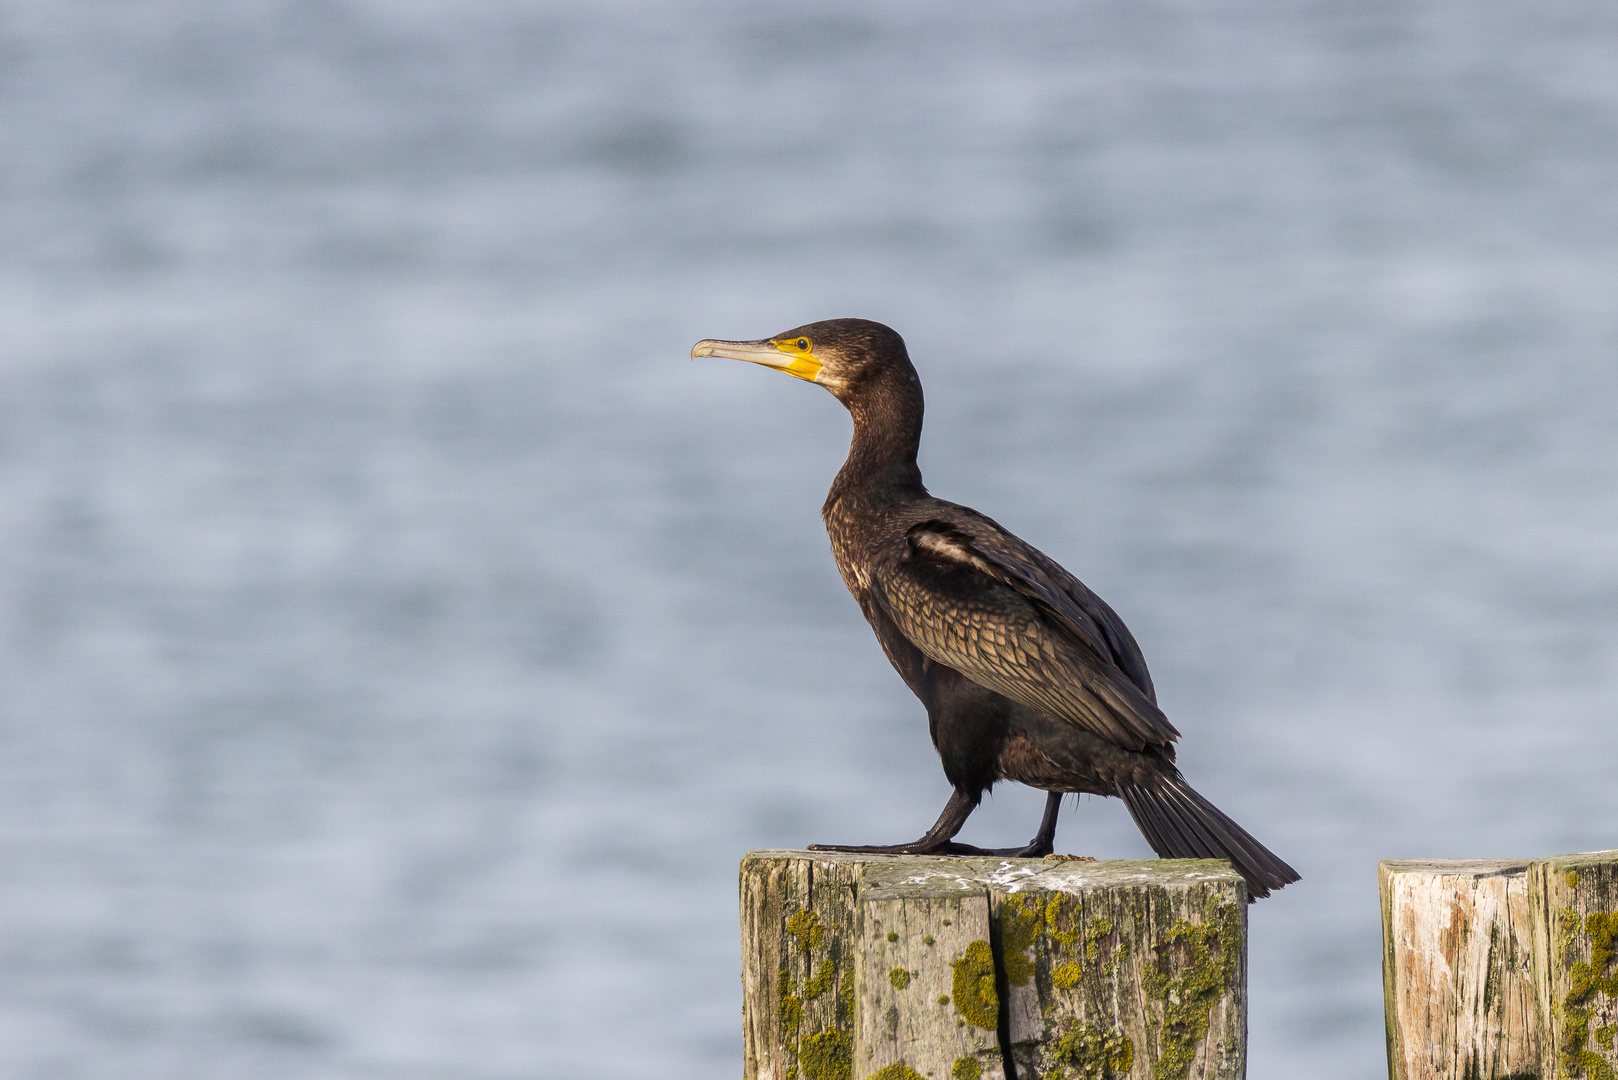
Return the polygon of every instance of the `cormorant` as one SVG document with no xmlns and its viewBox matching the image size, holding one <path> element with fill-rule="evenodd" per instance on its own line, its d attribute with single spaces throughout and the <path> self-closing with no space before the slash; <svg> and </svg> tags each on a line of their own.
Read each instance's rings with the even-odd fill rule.
<svg viewBox="0 0 1618 1080">
<path fill-rule="evenodd" d="M 896 670 L 927 709 L 930 733 L 953 791 L 934 827 L 915 842 L 884 846 L 811 845 L 812 849 L 897 854 L 982 854 L 1036 857 L 1051 853 L 1062 793 L 1120 796 L 1153 850 L 1161 857 L 1228 859 L 1246 881 L 1250 900 L 1299 879 L 1298 874 L 1187 784 L 1175 764 L 1176 729 L 1157 706 L 1153 684 L 1137 642 L 1113 610 L 1063 567 L 986 516 L 928 494 L 917 463 L 923 416 L 923 390 L 900 335 L 883 324 L 859 319 L 837 319 L 808 324 L 761 341 L 699 341 L 691 356 L 719 356 L 762 364 L 824 386 L 850 411 L 854 426 L 851 449 L 824 503 L 823 515 L 838 569 Z M 984 850 L 952 839 L 992 784 L 1015 780 L 1049 792 L 1038 835 L 1023 848 Z"/>
</svg>

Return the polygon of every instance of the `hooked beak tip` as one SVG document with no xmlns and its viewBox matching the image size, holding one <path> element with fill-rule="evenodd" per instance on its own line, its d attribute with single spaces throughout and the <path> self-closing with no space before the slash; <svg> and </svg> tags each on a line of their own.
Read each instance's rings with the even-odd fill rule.
<svg viewBox="0 0 1618 1080">
<path fill-rule="evenodd" d="M 815 381 L 822 366 L 820 361 L 811 354 L 789 354 L 777 347 L 774 341 L 767 339 L 752 341 L 730 341 L 704 338 L 691 349 L 692 358 L 712 356 L 749 362 L 776 369 L 809 381 Z"/>
</svg>

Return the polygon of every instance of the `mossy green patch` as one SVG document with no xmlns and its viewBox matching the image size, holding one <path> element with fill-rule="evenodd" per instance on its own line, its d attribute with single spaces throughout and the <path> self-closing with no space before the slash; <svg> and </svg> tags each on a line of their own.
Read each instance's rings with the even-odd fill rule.
<svg viewBox="0 0 1618 1080">
<path fill-rule="evenodd" d="M 778 984 L 779 1006 L 779 1017 L 782 1030 L 789 1035 L 795 1034 L 801 1025 L 803 1012 L 802 1000 L 795 994 L 795 982 L 788 970 L 782 970 L 779 974 Z"/>
<path fill-rule="evenodd" d="M 937 998 L 937 1005 L 946 1006 L 950 1003 L 950 999 L 949 995 L 942 995 Z"/>
<path fill-rule="evenodd" d="M 1152 1069 L 1156 1080 L 1186 1080 L 1197 1047 L 1208 1033 L 1211 1010 L 1229 989 L 1236 970 L 1240 947 L 1240 913 L 1234 905 L 1226 905 L 1213 914 L 1207 924 L 1196 926 L 1183 919 L 1175 921 L 1156 947 L 1157 959 L 1142 971 L 1142 983 L 1148 997 L 1161 1005 L 1164 1014 L 1158 1027 L 1159 1056 Z"/>
<path fill-rule="evenodd" d="M 1085 940 L 1085 957 L 1088 962 L 1093 963 L 1097 960 L 1102 942 L 1113 932 L 1113 924 L 1105 918 L 1095 918 L 1087 925 L 1084 932 Z"/>
<path fill-rule="evenodd" d="M 995 1031 L 998 1023 L 999 1001 L 995 981 L 995 965 L 989 942 L 980 940 L 969 944 L 964 954 L 953 962 L 952 992 L 956 1008 L 967 1021 L 984 1030 Z"/>
<path fill-rule="evenodd" d="M 829 958 L 820 964 L 814 976 L 805 981 L 800 997 L 793 974 L 784 967 L 778 974 L 779 1015 L 787 1064 L 785 1080 L 795 1080 L 801 1075 L 804 1080 L 852 1080 L 852 1028 L 854 1013 L 852 958 L 840 970 Z M 832 1028 L 799 1037 L 800 1030 L 806 1026 L 805 1003 L 821 997 L 835 986 L 837 1001 Z M 812 927 L 800 922 L 800 928 L 806 936 Z"/>
<path fill-rule="evenodd" d="M 1045 902 L 1043 913 L 1043 928 L 1055 945 L 1052 975 L 1053 985 L 1058 989 L 1070 989 L 1078 984 L 1085 964 L 1095 965 L 1103 955 L 1105 943 L 1115 932 L 1115 925 L 1109 918 L 1099 916 L 1084 921 L 1082 903 L 1078 897 L 1056 894 Z M 1113 963 L 1127 954 L 1127 943 L 1122 942 L 1113 948 Z M 1082 949 L 1082 961 L 1076 953 Z M 1063 954 L 1070 958 L 1063 961 Z"/>
<path fill-rule="evenodd" d="M 1584 919 L 1584 929 L 1591 943 L 1590 960 L 1574 962 L 1569 970 L 1570 987 L 1561 1004 L 1563 1023 L 1563 1038 L 1559 1056 L 1563 1074 L 1570 1077 L 1588 1076 L 1591 1080 L 1615 1080 L 1614 1067 L 1601 1054 L 1589 1049 L 1591 1007 L 1595 993 L 1604 993 L 1610 997 L 1618 997 L 1618 971 L 1614 971 L 1615 940 L 1618 936 L 1618 913 L 1592 912 Z M 1597 1042 L 1610 1048 L 1613 1028 L 1608 1026 L 1595 1029 Z"/>
<path fill-rule="evenodd" d="M 1070 989 L 1079 983 L 1082 977 L 1082 966 L 1077 962 L 1069 962 L 1054 968 L 1051 973 L 1053 986 L 1060 989 Z"/>
<path fill-rule="evenodd" d="M 798 1057 L 801 1070 L 807 1080 L 849 1080 L 852 1076 L 852 1038 L 847 1034 L 837 1030 L 828 1030 L 804 1037 L 799 1044 Z"/>
<path fill-rule="evenodd" d="M 1078 945 L 1082 939 L 1080 924 L 1081 903 L 1078 898 L 1056 892 L 1047 900 L 1043 912 L 1046 932 L 1062 946 L 1071 947 Z"/>
<path fill-rule="evenodd" d="M 1133 1064 L 1134 1054 L 1132 1041 L 1120 1031 L 1106 1031 L 1086 1025 L 1078 1024 L 1066 1031 L 1057 1041 L 1053 1054 L 1055 1062 L 1075 1069 L 1080 1080 L 1109 1080 L 1127 1075 Z"/>
<path fill-rule="evenodd" d="M 1570 888 L 1577 888 L 1580 883 L 1580 876 L 1577 870 L 1568 870 L 1565 876 L 1566 885 Z"/>
<path fill-rule="evenodd" d="M 899 939 L 899 935 L 894 931 L 889 931 L 886 936 L 886 940 L 890 942 L 897 942 Z"/>
<path fill-rule="evenodd" d="M 1011 986 L 1026 986 L 1034 975 L 1034 964 L 1028 955 L 1040 933 L 1043 913 L 1037 900 L 1013 895 L 1005 898 L 1000 909 L 998 922 L 1000 935 L 1002 960 L 1007 981 Z"/>
<path fill-rule="evenodd" d="M 788 919 L 786 926 L 787 933 L 797 940 L 799 950 L 806 954 L 821 943 L 824 930 L 815 911 L 805 909 L 797 912 Z"/>
<path fill-rule="evenodd" d="M 1562 952 L 1565 959 L 1570 959 L 1570 954 L 1579 926 L 1578 913 L 1569 907 L 1557 911 L 1557 919 L 1556 938 L 1558 947 Z"/>
<path fill-rule="evenodd" d="M 950 1075 L 953 1080 L 980 1080 L 982 1073 L 982 1066 L 977 1060 L 971 1057 L 961 1057 L 956 1060 L 952 1066 Z"/>
<path fill-rule="evenodd" d="M 836 978 L 836 967 L 832 960 L 827 959 L 822 962 L 814 976 L 805 983 L 803 996 L 807 1000 L 813 1000 L 817 998 L 833 985 Z"/>
<path fill-rule="evenodd" d="M 886 1066 L 869 1076 L 866 1080 L 926 1080 L 921 1075 L 904 1063 L 898 1063 Z"/>
<path fill-rule="evenodd" d="M 904 990 L 909 986 L 911 979 L 910 972 L 900 967 L 896 967 L 890 970 L 888 978 L 891 985 L 897 990 Z"/>
<path fill-rule="evenodd" d="M 923 944 L 930 946 L 934 944 L 935 940 L 931 934 L 923 936 Z"/>
</svg>

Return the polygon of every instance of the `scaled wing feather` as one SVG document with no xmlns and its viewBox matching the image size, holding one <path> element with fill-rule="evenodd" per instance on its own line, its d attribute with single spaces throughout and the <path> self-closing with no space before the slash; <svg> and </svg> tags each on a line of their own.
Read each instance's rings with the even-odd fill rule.
<svg viewBox="0 0 1618 1080">
<path fill-rule="evenodd" d="M 927 520 L 909 529 L 906 558 L 883 567 L 872 577 L 873 593 L 897 628 L 928 657 L 1023 705 L 1074 722 L 1119 745 L 1133 749 L 1170 742 L 1179 735 L 1151 699 L 1149 680 L 1142 689 L 1117 663 L 1106 617 L 1122 626 L 1108 608 L 1099 621 L 1040 564 L 1048 560 L 987 520 Z M 935 598 L 949 595 L 947 608 Z"/>
</svg>

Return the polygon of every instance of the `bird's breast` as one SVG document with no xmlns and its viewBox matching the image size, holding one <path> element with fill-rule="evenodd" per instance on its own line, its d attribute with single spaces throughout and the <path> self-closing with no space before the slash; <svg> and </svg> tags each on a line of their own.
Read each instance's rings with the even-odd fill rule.
<svg viewBox="0 0 1618 1080">
<path fill-rule="evenodd" d="M 871 567 L 874 554 L 869 550 L 871 535 L 869 530 L 861 527 L 861 523 L 839 514 L 826 516 L 826 526 L 835 562 L 850 592 L 860 600 L 869 594 L 871 586 Z"/>
</svg>

